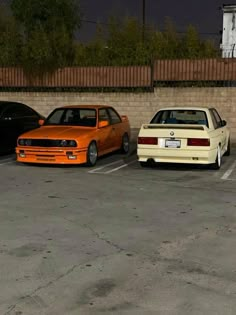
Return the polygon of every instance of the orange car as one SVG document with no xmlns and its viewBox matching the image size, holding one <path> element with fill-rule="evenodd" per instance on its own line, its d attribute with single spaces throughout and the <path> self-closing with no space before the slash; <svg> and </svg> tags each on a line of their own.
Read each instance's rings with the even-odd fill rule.
<svg viewBox="0 0 236 315">
<path fill-rule="evenodd" d="M 16 150 L 17 156 L 17 161 L 27 163 L 76 164 L 86 163 L 90 166 L 94 166 L 99 156 L 121 149 L 124 153 L 128 153 L 129 149 L 130 129 L 130 125 L 127 116 L 120 116 L 115 109 L 109 106 L 91 105 L 81 106 L 68 106 L 57 108 L 51 113 L 45 121 L 41 120 L 40 123 L 41 127 L 23 134 L 18 138 Z"/>
</svg>

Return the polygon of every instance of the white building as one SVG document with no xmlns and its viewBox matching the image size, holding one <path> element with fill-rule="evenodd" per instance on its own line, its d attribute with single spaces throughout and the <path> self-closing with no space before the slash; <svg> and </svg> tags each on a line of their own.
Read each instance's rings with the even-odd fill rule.
<svg viewBox="0 0 236 315">
<path fill-rule="evenodd" d="M 223 22 L 222 39 L 222 43 L 220 48 L 222 49 L 222 57 L 225 58 L 235 58 L 236 56 L 236 4 L 232 5 L 223 5 Z"/>
</svg>

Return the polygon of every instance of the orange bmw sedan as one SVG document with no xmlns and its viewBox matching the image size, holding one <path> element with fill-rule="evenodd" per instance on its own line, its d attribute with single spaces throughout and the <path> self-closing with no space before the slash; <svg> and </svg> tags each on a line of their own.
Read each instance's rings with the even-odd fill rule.
<svg viewBox="0 0 236 315">
<path fill-rule="evenodd" d="M 127 116 L 120 116 L 115 109 L 109 106 L 95 105 L 88 105 L 84 106 L 80 105 L 78 106 L 68 106 L 57 108 L 51 113 L 45 121 L 41 120 L 40 123 L 41 127 L 23 134 L 18 138 L 16 150 L 17 158 L 17 162 L 32 163 L 59 164 L 82 164 L 86 163 L 89 166 L 93 166 L 96 164 L 98 157 L 120 149 L 124 153 L 128 153 L 130 144 L 130 124 Z"/>
</svg>

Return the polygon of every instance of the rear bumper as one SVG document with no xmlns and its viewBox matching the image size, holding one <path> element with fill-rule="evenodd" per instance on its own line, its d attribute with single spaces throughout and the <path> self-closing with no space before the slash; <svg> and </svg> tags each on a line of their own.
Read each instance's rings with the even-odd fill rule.
<svg viewBox="0 0 236 315">
<path fill-rule="evenodd" d="M 159 149 L 142 148 L 138 147 L 137 153 L 139 162 L 146 162 L 151 159 L 159 163 L 176 163 L 199 164 L 211 164 L 215 162 L 216 156 L 216 149 L 195 150 L 183 149 L 164 149 L 157 148 Z"/>
<path fill-rule="evenodd" d="M 19 162 L 27 163 L 48 164 L 82 164 L 87 162 L 87 149 L 79 150 L 70 150 L 70 148 L 66 149 L 67 150 L 61 149 L 44 149 L 40 148 L 36 149 L 37 148 L 21 147 L 17 147 L 16 150 L 16 160 Z"/>
</svg>

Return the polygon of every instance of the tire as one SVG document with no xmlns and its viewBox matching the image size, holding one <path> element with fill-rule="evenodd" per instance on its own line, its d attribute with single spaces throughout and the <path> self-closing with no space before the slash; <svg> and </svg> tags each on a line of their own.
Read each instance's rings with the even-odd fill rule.
<svg viewBox="0 0 236 315">
<path fill-rule="evenodd" d="M 97 161 L 98 156 L 98 152 L 96 143 L 97 142 L 93 141 L 89 144 L 87 152 L 87 161 L 86 165 L 89 166 L 95 166 Z"/>
<path fill-rule="evenodd" d="M 157 165 L 156 164 L 153 160 L 149 160 L 145 162 L 141 161 L 139 162 L 141 167 L 145 167 L 145 168 L 149 167 L 153 168 Z"/>
<path fill-rule="evenodd" d="M 120 151 L 125 154 L 128 154 L 130 149 L 130 144 L 129 137 L 127 133 L 125 133 L 122 138 L 121 150 Z"/>
<path fill-rule="evenodd" d="M 140 165 L 142 167 L 148 167 L 148 165 L 149 167 L 148 162 L 142 162 L 141 160 Z"/>
<path fill-rule="evenodd" d="M 219 170 L 221 166 L 221 160 L 222 162 L 221 153 L 220 145 L 218 145 L 217 150 L 216 159 L 214 164 L 212 164 L 212 169 L 217 170 Z"/>
<path fill-rule="evenodd" d="M 230 156 L 230 146 L 231 148 L 230 143 L 230 138 L 228 139 L 227 150 L 224 155 L 226 156 Z"/>
</svg>

